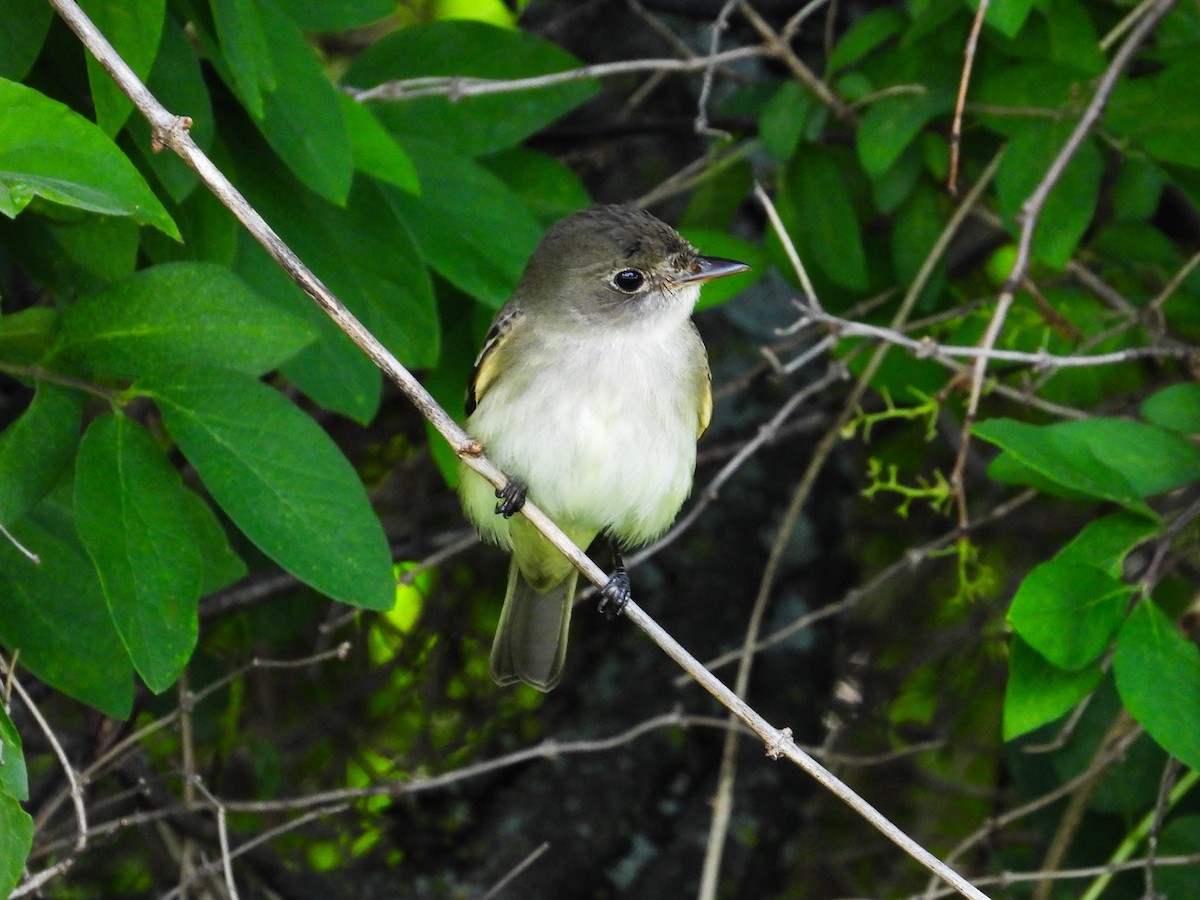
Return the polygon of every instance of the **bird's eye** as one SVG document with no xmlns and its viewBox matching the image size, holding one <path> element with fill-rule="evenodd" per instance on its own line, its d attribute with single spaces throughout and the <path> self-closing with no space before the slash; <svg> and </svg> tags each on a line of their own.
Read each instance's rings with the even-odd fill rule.
<svg viewBox="0 0 1200 900">
<path fill-rule="evenodd" d="M 630 269 L 619 271 L 613 276 L 612 283 L 617 289 L 628 293 L 632 293 L 638 290 L 643 284 L 645 280 L 644 276 L 636 270 Z"/>
</svg>

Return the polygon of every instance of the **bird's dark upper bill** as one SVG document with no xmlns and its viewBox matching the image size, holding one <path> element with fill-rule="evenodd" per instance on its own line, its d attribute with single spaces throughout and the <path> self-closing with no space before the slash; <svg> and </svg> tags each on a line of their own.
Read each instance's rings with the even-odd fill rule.
<svg viewBox="0 0 1200 900">
<path fill-rule="evenodd" d="M 748 271 L 750 266 L 741 262 L 724 258 L 699 256 L 693 261 L 690 271 L 672 278 L 674 284 L 702 283 L 715 279 Z"/>
</svg>

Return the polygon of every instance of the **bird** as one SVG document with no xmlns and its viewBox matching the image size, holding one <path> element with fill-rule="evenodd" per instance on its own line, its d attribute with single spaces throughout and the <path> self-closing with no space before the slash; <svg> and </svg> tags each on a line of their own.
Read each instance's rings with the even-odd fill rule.
<svg viewBox="0 0 1200 900">
<path fill-rule="evenodd" d="M 709 425 L 713 408 L 711 378 L 705 347 L 691 318 L 702 283 L 748 270 L 744 262 L 702 255 L 675 230 L 643 209 L 607 204 L 573 213 L 551 226 L 535 249 L 511 297 L 494 316 L 468 384 L 466 429 L 511 480 L 500 490 L 460 462 L 459 495 L 464 512 L 483 537 L 512 554 L 507 589 L 490 658 L 492 678 L 501 686 L 522 682 L 544 692 L 555 688 L 562 676 L 578 570 L 523 517 L 514 515 L 528 497 L 577 545 L 585 550 L 601 534 L 611 542 L 617 567 L 602 593 L 601 610 L 617 615 L 629 599 L 629 581 L 619 551 L 648 543 L 668 529 L 692 488 L 697 441 Z"/>
</svg>

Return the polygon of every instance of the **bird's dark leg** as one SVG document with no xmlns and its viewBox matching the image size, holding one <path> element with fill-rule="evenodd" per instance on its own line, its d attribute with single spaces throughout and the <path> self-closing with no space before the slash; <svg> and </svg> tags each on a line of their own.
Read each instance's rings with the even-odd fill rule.
<svg viewBox="0 0 1200 900">
<path fill-rule="evenodd" d="M 495 494 L 499 501 L 495 508 L 495 513 L 507 519 L 516 514 L 525 504 L 528 487 L 522 480 L 510 476 L 504 487 L 496 490 Z"/>
<path fill-rule="evenodd" d="M 616 540 L 610 536 L 609 543 L 615 565 L 613 574 L 600 590 L 601 598 L 598 609 L 607 619 L 612 620 L 620 616 L 631 597 L 631 588 L 630 579 L 623 562 L 619 546 Z"/>
</svg>

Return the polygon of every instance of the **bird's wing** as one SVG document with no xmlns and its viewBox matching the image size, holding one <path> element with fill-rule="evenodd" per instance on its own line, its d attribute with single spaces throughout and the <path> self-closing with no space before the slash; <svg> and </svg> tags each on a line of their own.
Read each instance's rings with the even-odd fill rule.
<svg viewBox="0 0 1200 900">
<path fill-rule="evenodd" d="M 713 412 L 713 402 L 711 370 L 705 364 L 703 381 L 700 398 L 697 440 L 703 435 L 709 426 Z"/>
<path fill-rule="evenodd" d="M 467 386 L 466 409 L 467 415 L 471 415 L 501 371 L 504 349 L 513 331 L 524 318 L 524 313 L 516 306 L 502 309 L 493 322 L 485 338 L 484 344 L 476 360 L 472 374 Z"/>
</svg>

